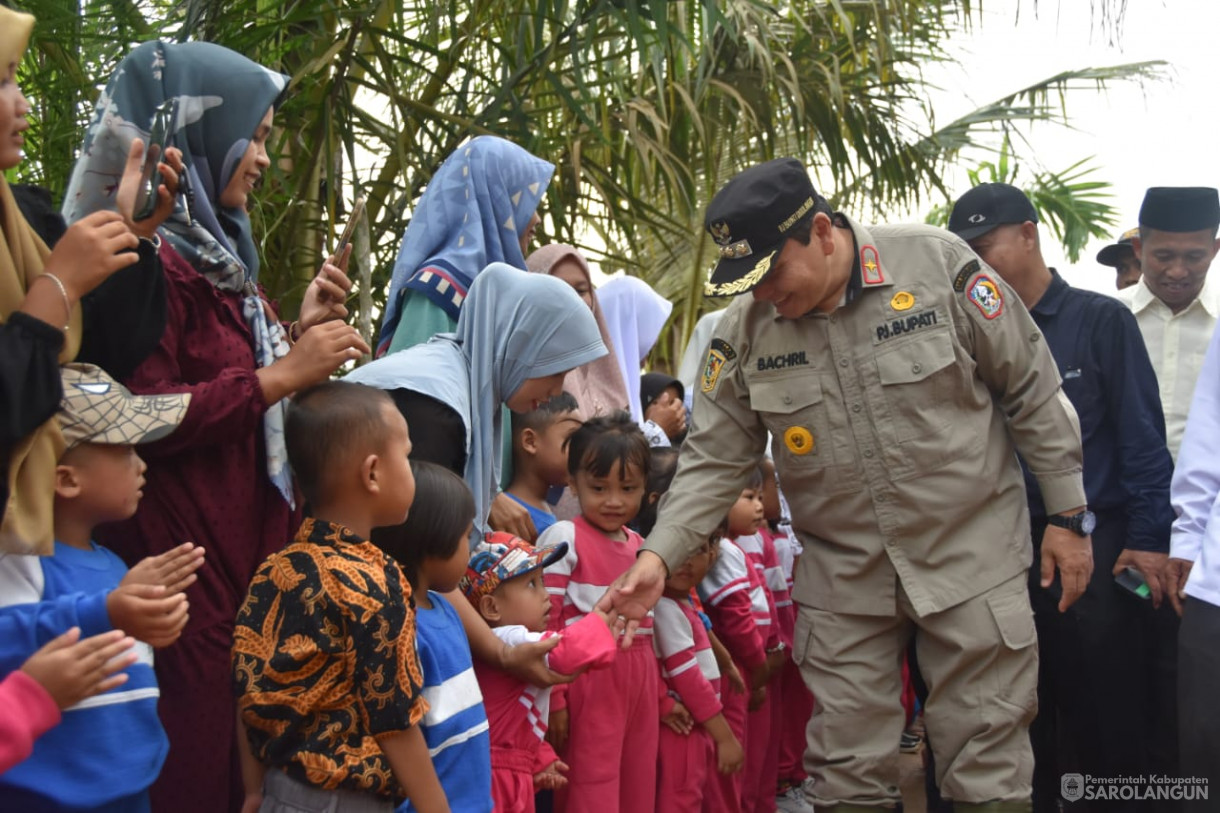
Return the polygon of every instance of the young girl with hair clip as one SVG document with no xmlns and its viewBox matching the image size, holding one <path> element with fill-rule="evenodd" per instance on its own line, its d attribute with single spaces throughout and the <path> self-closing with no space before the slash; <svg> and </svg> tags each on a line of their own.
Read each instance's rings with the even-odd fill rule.
<svg viewBox="0 0 1220 813">
<path fill-rule="evenodd" d="M 556 794 L 556 810 L 576 813 L 614 811 L 650 813 L 655 805 L 658 736 L 659 668 L 652 641 L 652 617 L 642 622 L 630 649 L 619 649 L 611 667 L 586 674 L 566 690 L 553 692 L 548 737 L 570 767 L 567 790 Z M 546 571 L 545 580 L 553 605 L 549 628 L 560 631 L 592 611 L 607 587 L 631 566 L 644 540 L 626 525 L 640 510 L 650 465 L 650 448 L 641 430 L 625 411 L 588 420 L 569 440 L 568 468 L 582 513 L 573 520 L 555 523 L 538 541 L 541 548 L 567 542 L 569 551 Z"/>
</svg>

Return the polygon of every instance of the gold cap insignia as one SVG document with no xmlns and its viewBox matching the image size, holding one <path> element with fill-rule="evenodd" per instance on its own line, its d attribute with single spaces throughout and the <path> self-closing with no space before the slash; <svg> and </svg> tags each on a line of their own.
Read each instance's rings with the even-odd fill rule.
<svg viewBox="0 0 1220 813">
<path fill-rule="evenodd" d="M 729 225 L 724 221 L 718 221 L 712 224 L 709 231 L 716 243 L 722 246 L 727 246 L 732 240 L 731 231 Z"/>
</svg>

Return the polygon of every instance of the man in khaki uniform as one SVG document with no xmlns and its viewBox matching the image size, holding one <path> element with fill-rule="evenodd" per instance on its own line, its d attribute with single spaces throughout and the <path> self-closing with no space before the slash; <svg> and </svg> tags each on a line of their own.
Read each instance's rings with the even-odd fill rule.
<svg viewBox="0 0 1220 813">
<path fill-rule="evenodd" d="M 657 524 L 635 566 L 609 590 L 601 605 L 634 622 L 660 593 L 659 582 L 710 534 L 736 498 L 771 434 L 776 466 L 803 546 L 793 595 L 800 607 L 793 649 L 805 680 L 819 701 L 807 730 L 808 797 L 821 811 L 889 807 L 898 801 L 898 743 L 904 724 L 900 666 L 912 635 L 930 692 L 925 716 L 943 793 L 963 810 L 1028 810 L 1032 764 L 1027 728 L 1036 710 L 1037 647 L 1025 578 L 1032 556 L 1023 477 L 1014 453 L 1018 448 L 1036 475 L 1050 513 L 1076 514 L 1084 509 L 1079 432 L 1074 411 L 1060 391 L 1059 374 L 1040 332 L 1016 295 L 955 236 L 927 226 L 862 226 L 828 209 L 799 161 L 784 158 L 744 171 L 721 190 L 707 210 L 707 227 L 722 257 L 707 286 L 710 295 L 753 294 L 733 302 L 714 334 L 694 403 L 692 429 Z M 1052 525 L 1043 540 L 1043 586 L 1060 567 L 1064 608 L 1083 592 L 1092 568 L 1090 540 Z"/>
</svg>

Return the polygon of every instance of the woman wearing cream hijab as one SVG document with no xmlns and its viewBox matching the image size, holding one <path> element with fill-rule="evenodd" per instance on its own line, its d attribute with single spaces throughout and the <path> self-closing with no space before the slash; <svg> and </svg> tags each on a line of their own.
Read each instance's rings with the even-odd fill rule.
<svg viewBox="0 0 1220 813">
<path fill-rule="evenodd" d="M 0 552 L 49 553 L 53 545 L 52 516 L 55 466 L 65 444 L 54 417 L 63 394 L 58 365 L 74 360 L 80 348 L 82 332 L 80 299 L 116 272 L 141 260 L 142 255 L 128 250 L 137 248 L 140 242 L 121 214 L 102 211 L 72 226 L 51 252 L 24 219 L 4 178 L 0 175 L 0 342 L 0 500 Z M 17 84 L 15 71 L 26 49 L 34 23 L 34 17 L 0 6 L 0 172 L 20 165 L 29 105 Z M 133 146 L 134 162 L 129 161 L 122 186 L 133 191 L 141 157 Z M 156 214 L 142 225 L 159 223 L 168 213 L 169 192 L 161 189 L 161 203 Z M 172 188 L 176 188 L 176 176 L 167 165 L 160 166 Z"/>
</svg>

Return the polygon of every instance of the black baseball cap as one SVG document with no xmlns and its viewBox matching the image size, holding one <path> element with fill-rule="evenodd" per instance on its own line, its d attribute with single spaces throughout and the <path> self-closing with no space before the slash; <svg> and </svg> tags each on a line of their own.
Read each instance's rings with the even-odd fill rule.
<svg viewBox="0 0 1220 813">
<path fill-rule="evenodd" d="M 1215 187 L 1152 187 L 1147 190 L 1139 213 L 1140 226 L 1162 231 L 1181 233 L 1215 229 L 1220 225 L 1220 198 Z"/>
<path fill-rule="evenodd" d="M 1133 240 L 1140 234 L 1137 226 L 1124 232 L 1115 243 L 1103 247 L 1096 256 L 1096 261 L 1100 264 L 1111 267 L 1117 268 L 1126 256 L 1134 254 Z"/>
<path fill-rule="evenodd" d="M 1028 197 L 1019 189 L 1007 183 L 984 183 L 976 186 L 961 196 L 955 204 L 949 218 L 948 230 L 967 241 L 980 237 L 1000 225 L 1029 222 L 1039 223 L 1038 215 Z"/>
<path fill-rule="evenodd" d="M 747 292 L 758 285 L 766 275 L 795 225 L 814 210 L 830 213 L 830 207 L 816 192 L 806 169 L 797 158 L 780 158 L 755 166 L 736 175 L 719 191 L 708 206 L 704 225 L 718 247 L 719 260 L 704 288 L 707 296 L 728 296 Z"/>
</svg>

